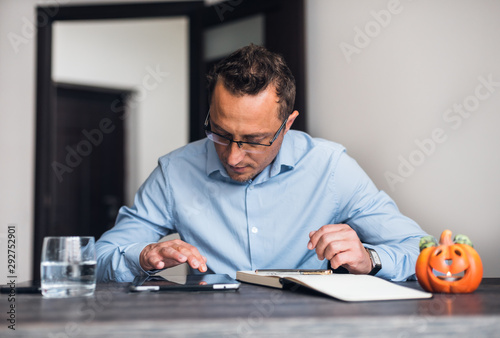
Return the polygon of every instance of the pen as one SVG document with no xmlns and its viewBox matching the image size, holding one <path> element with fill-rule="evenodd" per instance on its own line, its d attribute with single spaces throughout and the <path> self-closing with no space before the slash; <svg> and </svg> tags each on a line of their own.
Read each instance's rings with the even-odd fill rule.
<svg viewBox="0 0 500 338">
<path fill-rule="evenodd" d="M 324 275 L 333 274 L 332 270 L 324 269 L 257 269 L 259 270 L 255 270 L 255 273 L 263 275 L 278 275 L 282 274 L 303 275 Z"/>
</svg>

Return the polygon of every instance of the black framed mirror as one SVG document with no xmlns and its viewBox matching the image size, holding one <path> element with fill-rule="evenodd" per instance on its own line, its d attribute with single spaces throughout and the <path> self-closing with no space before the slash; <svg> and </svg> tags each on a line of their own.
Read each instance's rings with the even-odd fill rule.
<svg viewBox="0 0 500 338">
<path fill-rule="evenodd" d="M 37 43 L 36 154 L 35 183 L 34 256 L 33 275 L 35 279 L 39 277 L 40 255 L 43 237 L 53 235 L 93 235 L 97 238 L 111 226 L 119 206 L 123 205 L 126 200 L 124 196 L 130 171 L 126 166 L 128 154 L 125 150 L 132 142 L 125 136 L 127 129 L 119 124 L 128 102 L 135 90 L 129 86 L 92 85 L 54 80 L 54 70 L 58 67 L 54 59 L 54 46 L 56 26 L 61 23 L 72 23 L 135 20 L 143 21 L 170 18 L 183 18 L 187 23 L 187 82 L 187 143 L 204 137 L 202 125 L 208 107 L 205 86 L 205 73 L 212 64 L 224 56 L 225 51 L 215 52 L 215 56 L 208 57 L 207 39 L 224 40 L 214 36 L 212 32 L 226 29 L 236 34 L 232 27 L 247 22 L 258 22 L 262 36 L 260 43 L 284 56 L 296 78 L 297 84 L 296 108 L 302 113 L 294 125 L 295 129 L 306 130 L 305 115 L 304 0 L 231 0 L 208 5 L 201 1 L 125 3 L 85 5 L 41 6 L 37 8 L 38 28 Z M 95 107 L 101 115 L 87 118 L 86 107 Z M 250 42 L 243 39 L 232 46 L 244 45 Z M 128 162 L 139 163 L 138 159 L 128 159 Z M 114 141 L 108 142 L 107 137 L 112 134 Z M 75 121 L 86 124 L 75 125 Z M 123 154 L 114 157 L 109 154 Z"/>
</svg>

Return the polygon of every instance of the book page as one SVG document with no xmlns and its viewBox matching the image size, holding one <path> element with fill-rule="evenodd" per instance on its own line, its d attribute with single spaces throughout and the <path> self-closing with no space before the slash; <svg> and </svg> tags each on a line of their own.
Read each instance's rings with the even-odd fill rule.
<svg viewBox="0 0 500 338">
<path fill-rule="evenodd" d="M 340 274 L 334 274 L 330 275 L 298 275 L 286 277 L 287 279 L 315 290 L 335 298 L 346 301 L 366 301 L 385 300 L 408 299 L 431 298 L 433 294 L 395 284 L 377 277 L 366 275 Z"/>
</svg>

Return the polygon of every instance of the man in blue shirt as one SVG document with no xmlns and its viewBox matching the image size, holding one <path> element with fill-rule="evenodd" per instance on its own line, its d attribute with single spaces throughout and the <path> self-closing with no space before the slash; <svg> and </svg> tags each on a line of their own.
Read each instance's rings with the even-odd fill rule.
<svg viewBox="0 0 500 338">
<path fill-rule="evenodd" d="M 293 110 L 295 95 L 295 84 L 293 76 L 281 57 L 258 46 L 250 45 L 235 52 L 217 65 L 208 77 L 210 106 L 205 123 L 207 138 L 187 145 L 160 158 L 158 166 L 137 192 L 133 206 L 121 208 L 114 228 L 106 232 L 97 243 L 98 260 L 97 275 L 99 280 L 130 281 L 136 276 L 187 263 L 193 273 L 226 273 L 234 277 L 236 271 L 272 268 L 327 268 L 329 264 L 335 269 L 341 267 L 355 274 L 373 274 L 391 280 L 404 280 L 414 276 L 419 240 L 425 234 L 415 222 L 401 214 L 390 197 L 377 188 L 341 145 L 312 137 L 302 132 L 289 130 L 299 113 Z M 171 233 L 179 233 L 180 239 L 158 242 L 160 238 Z"/>
</svg>

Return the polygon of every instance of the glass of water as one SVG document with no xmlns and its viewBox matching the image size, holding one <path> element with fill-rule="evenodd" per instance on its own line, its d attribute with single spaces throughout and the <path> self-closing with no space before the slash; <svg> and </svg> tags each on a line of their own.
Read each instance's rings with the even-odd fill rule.
<svg viewBox="0 0 500 338">
<path fill-rule="evenodd" d="M 73 236 L 66 237 L 45 237 L 43 243 L 41 263 L 41 288 L 43 297 L 56 298 L 86 296 L 90 296 L 94 294 L 96 283 L 96 277 L 95 273 L 96 261 L 95 241 L 94 237 L 89 236 L 85 237 Z"/>
</svg>

